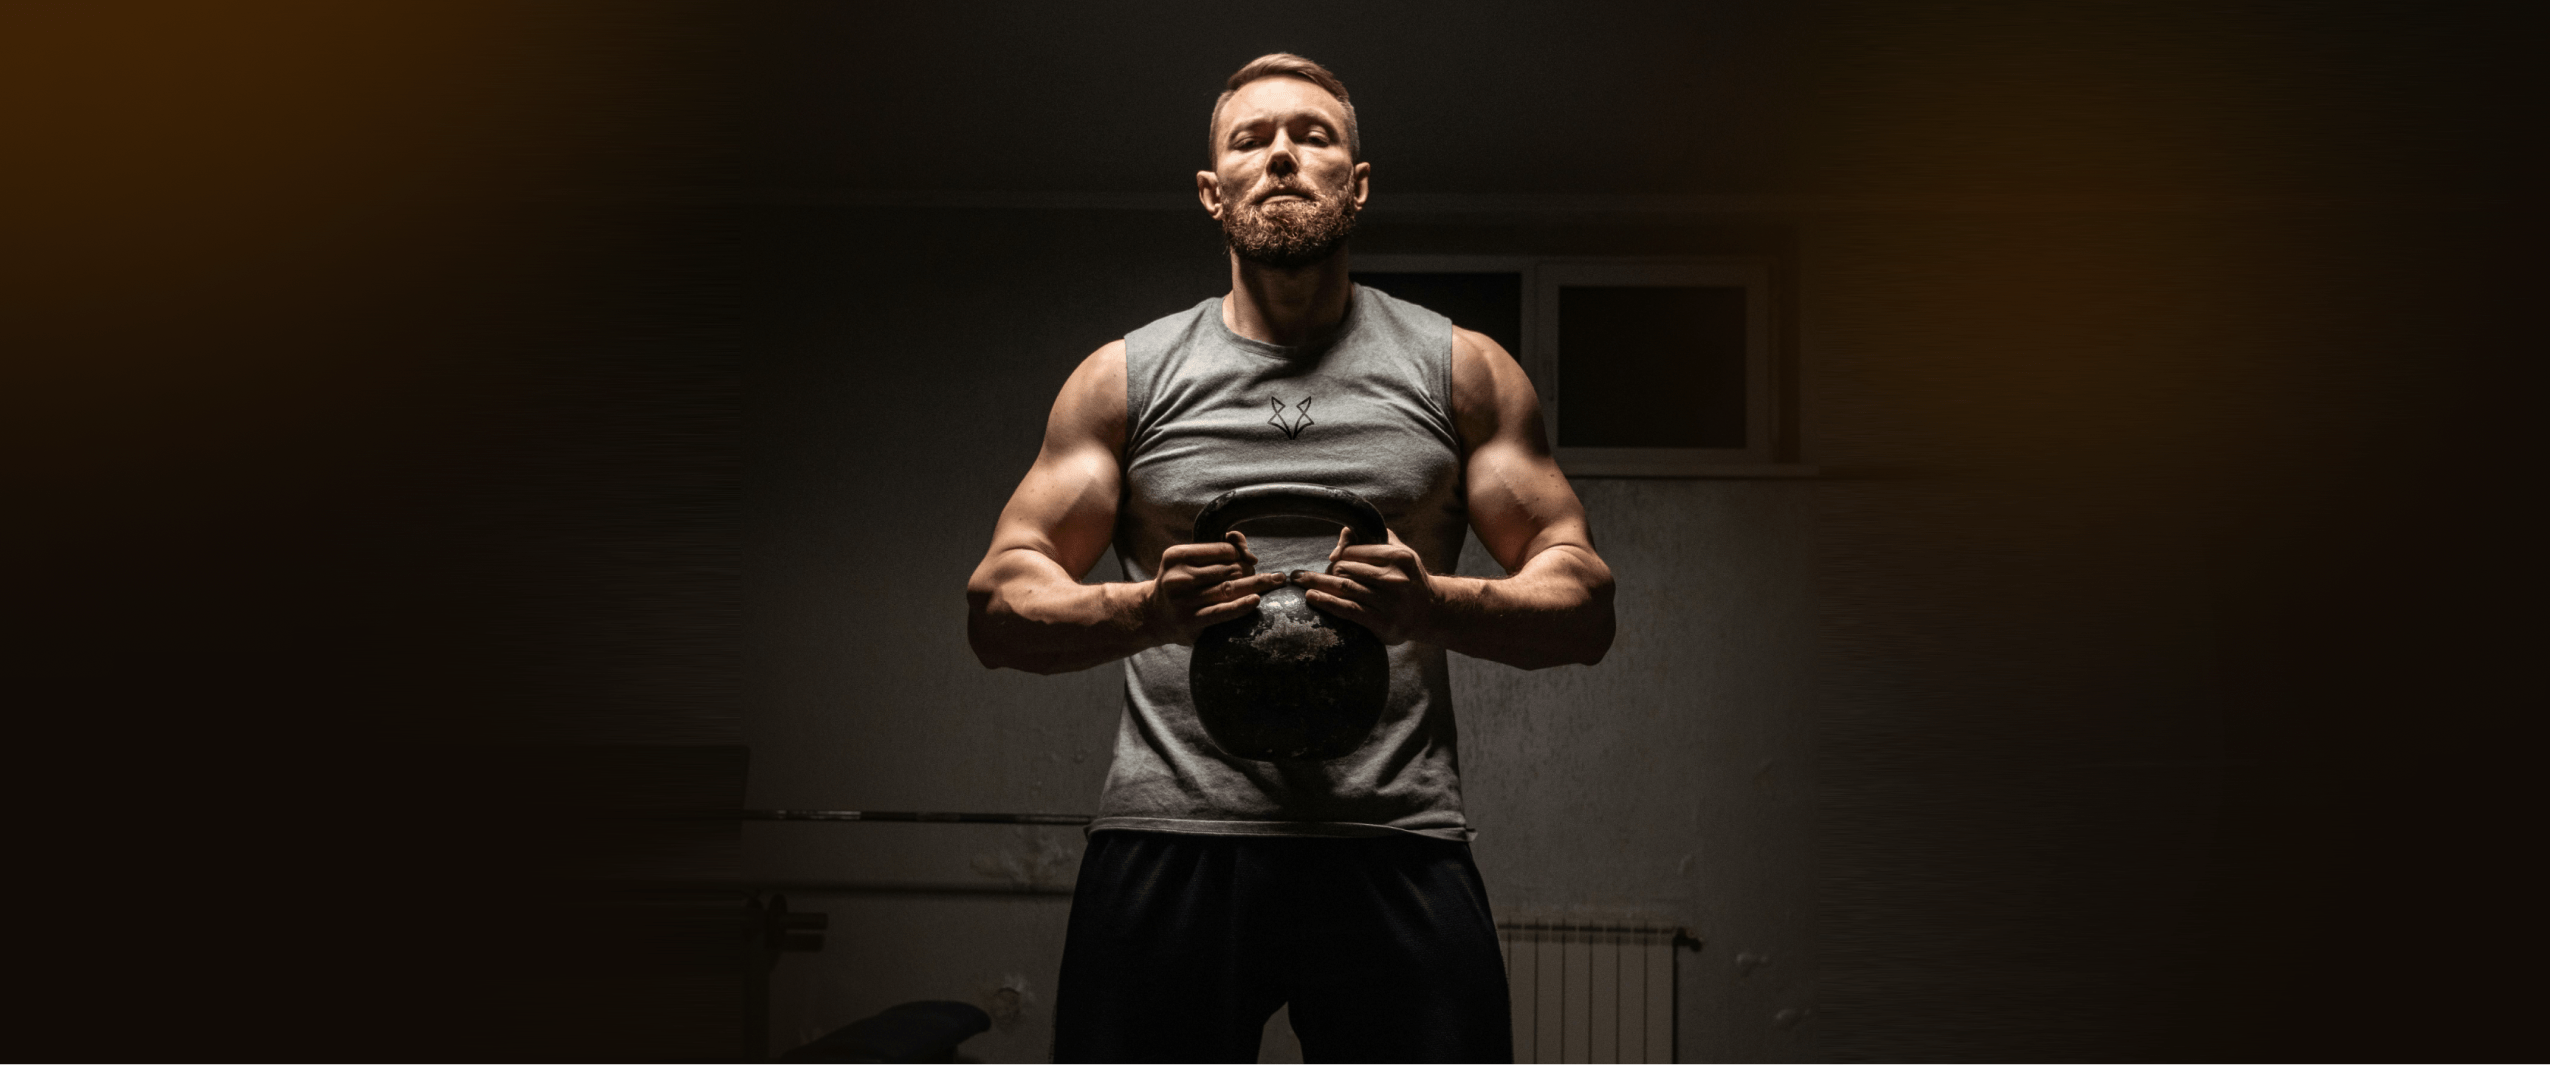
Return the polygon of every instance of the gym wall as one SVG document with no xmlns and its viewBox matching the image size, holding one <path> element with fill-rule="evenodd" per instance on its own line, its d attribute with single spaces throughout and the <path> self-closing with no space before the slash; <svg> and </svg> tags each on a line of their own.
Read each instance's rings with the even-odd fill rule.
<svg viewBox="0 0 2550 1065">
<path fill-rule="evenodd" d="M 1183 202 L 1195 121 L 1225 67 L 1272 47 L 1318 56 L 1355 85 L 1377 178 L 1363 251 L 1495 254 L 1771 254 L 1789 264 L 1808 482 L 1579 480 L 1623 589 L 1622 644 L 1600 667 L 1525 674 L 1464 662 L 1456 675 L 1478 852 L 1500 908 L 1642 912 L 1689 921 L 1709 945 L 1684 961 L 1683 1052 L 1699 1060 L 2261 1056 L 2427 1047 L 2456 993 L 2505 1002 L 2447 883 L 2484 874 L 2510 804 L 2494 771 L 2449 772 L 2504 748 L 2507 641 L 2525 494 L 2501 486 L 2522 454 L 2522 292 L 2538 280 L 2538 150 L 2514 145 L 2502 26 L 2475 9 L 1771 6 L 1321 9 L 1285 33 L 1198 18 L 1077 21 L 1017 10 L 986 24 L 794 9 L 775 48 L 773 144 L 817 144 L 855 126 L 856 148 L 776 151 L 762 216 L 764 329 L 753 354 L 749 735 L 754 804 L 1083 811 L 1102 774 L 1117 697 L 1109 670 L 1053 678 L 981 673 L 964 652 L 956 593 L 1065 373 L 1094 346 L 1224 285 L 1211 231 Z M 899 997 L 1025 992 L 1018 1020 L 979 1043 L 985 1056 L 1036 1053 L 1063 901 L 936 890 L 835 894 L 841 955 L 783 961 L 773 1039 L 799 1037 Z M 754 826 L 746 850 L 754 876 L 1039 889 L 1068 882 L 1072 832 L 899 826 Z M 2473 981 L 2383 987 L 2346 980 L 2370 913 L 2391 936 L 2446 952 Z M 1013 100 L 1056 100 L 1024 122 Z"/>
<path fill-rule="evenodd" d="M 1226 276 L 1210 220 L 1178 211 L 786 209 L 770 211 L 768 263 L 789 264 L 752 377 L 750 643 L 757 658 L 747 720 L 753 806 L 1091 812 L 1112 746 L 1122 697 L 1115 666 L 1050 678 L 981 670 L 964 644 L 961 584 L 1036 447 L 1054 390 L 1084 355 L 1132 326 L 1216 293 Z M 1713 946 L 1684 958 L 1686 1051 L 1711 1058 L 1797 1055 L 1802 1033 L 1767 1020 L 1811 997 L 1812 755 L 1806 663 L 1814 653 L 1811 488 L 1785 482 L 1578 480 L 1620 587 L 1621 638 L 1603 665 L 1529 673 L 1463 659 L 1454 669 L 1465 786 L 1482 868 L 1502 917 L 1648 920 L 1700 929 Z M 998 888 L 1067 889 L 1080 846 L 1077 830 L 927 825 L 754 824 L 746 827 L 748 874 L 798 886 L 790 904 L 830 908 L 840 954 L 784 958 L 773 982 L 774 1046 L 806 1038 L 895 1001 L 928 995 L 990 999 L 1013 977 L 1048 1005 L 1067 899 Z M 1672 226 L 1560 228 L 1546 242 L 1513 252 L 1729 251 L 1726 235 Z M 1378 211 L 1366 243 L 1456 240 L 1471 227 L 1435 221 L 1394 230 Z M 979 1052 L 1033 1054 L 1050 1014 L 1033 1008 Z M 1472 541 L 1462 571 L 1502 575 Z M 1739 982 L 1739 952 L 1780 959 Z M 1119 575 L 1111 556 L 1088 579 Z"/>
</svg>

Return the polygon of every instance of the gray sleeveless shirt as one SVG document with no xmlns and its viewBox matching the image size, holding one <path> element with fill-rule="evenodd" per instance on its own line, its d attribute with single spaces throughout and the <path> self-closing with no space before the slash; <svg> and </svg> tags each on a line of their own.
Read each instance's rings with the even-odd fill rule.
<svg viewBox="0 0 2550 1065">
<path fill-rule="evenodd" d="M 1203 504 L 1228 490 L 1269 482 L 1308 482 L 1345 488 L 1368 498 L 1433 573 L 1454 572 L 1466 531 L 1461 445 L 1451 410 L 1451 322 L 1439 314 L 1358 285 L 1340 326 L 1322 343 L 1288 348 L 1237 336 L 1223 324 L 1217 297 L 1127 335 L 1128 411 L 1125 478 L 1114 545 L 1129 580 L 1148 580 L 1166 547 L 1187 542 Z M 1220 752 L 1199 725 L 1188 687 L 1188 646 L 1155 647 L 1125 660 L 1126 706 L 1094 830 L 1127 829 L 1226 835 L 1345 836 L 1408 833 L 1454 840 L 1470 838 L 1461 808 L 1453 718 L 1444 649 L 1411 641 L 1390 649 L 1390 693 L 1380 724 L 1361 749 L 1339 761 L 1311 764 L 1244 761 Z M 1242 526 L 1261 571 L 1325 568 L 1338 531 L 1334 525 L 1269 521 Z"/>
</svg>

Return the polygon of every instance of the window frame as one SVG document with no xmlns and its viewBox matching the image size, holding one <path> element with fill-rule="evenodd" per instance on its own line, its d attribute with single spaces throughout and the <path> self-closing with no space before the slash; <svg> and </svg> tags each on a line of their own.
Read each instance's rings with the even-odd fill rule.
<svg viewBox="0 0 2550 1065">
<path fill-rule="evenodd" d="M 1520 273 L 1522 351 L 1512 352 L 1539 393 L 1545 432 L 1561 468 L 1573 477 L 1712 477 L 1812 476 L 1815 468 L 1778 462 L 1783 410 L 1771 262 L 1748 257 L 1680 257 L 1662 258 L 1481 255 L 1378 254 L 1353 256 L 1349 265 L 1353 273 Z M 1736 287 L 1746 291 L 1746 443 L 1740 448 L 1596 448 L 1560 446 L 1557 421 L 1565 390 L 1560 373 L 1560 289 L 1571 286 L 1638 287 Z"/>
</svg>

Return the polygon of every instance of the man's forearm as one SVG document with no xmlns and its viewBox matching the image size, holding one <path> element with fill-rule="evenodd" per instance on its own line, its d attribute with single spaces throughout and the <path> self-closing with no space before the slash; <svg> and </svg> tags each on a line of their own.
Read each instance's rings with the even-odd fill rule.
<svg viewBox="0 0 2550 1065">
<path fill-rule="evenodd" d="M 1052 573 L 1012 572 L 985 586 L 969 588 L 969 640 L 980 661 L 987 667 L 1006 667 L 1047 674 L 1080 670 L 1130 655 L 1163 642 L 1154 632 L 1148 608 L 1149 582 L 1083 585 L 1058 571 Z"/>
<path fill-rule="evenodd" d="M 1565 544 L 1542 551 L 1509 577 L 1497 579 L 1451 576 L 1435 576 L 1441 593 L 1430 630 L 1423 638 L 1455 652 L 1528 669 L 1599 662 L 1608 650 L 1615 630 L 1612 581 L 1608 568 L 1589 552 Z"/>
</svg>

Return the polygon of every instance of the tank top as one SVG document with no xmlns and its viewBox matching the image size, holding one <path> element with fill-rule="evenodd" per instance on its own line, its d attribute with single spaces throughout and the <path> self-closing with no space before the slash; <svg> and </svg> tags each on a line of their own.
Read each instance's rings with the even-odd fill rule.
<svg viewBox="0 0 2550 1065">
<path fill-rule="evenodd" d="M 1225 491 L 1263 483 L 1306 482 L 1348 489 L 1372 502 L 1433 573 L 1454 573 L 1466 532 L 1462 450 L 1450 402 L 1452 323 L 1442 315 L 1357 285 L 1337 329 L 1313 345 L 1279 346 L 1241 337 L 1224 325 L 1216 297 L 1127 334 L 1127 433 L 1124 484 L 1114 544 L 1127 580 L 1148 580 L 1167 546 L 1188 542 L 1197 512 Z M 1227 756 L 1202 731 L 1188 685 L 1189 646 L 1166 644 L 1125 659 L 1125 697 L 1112 764 L 1090 832 L 1114 829 L 1257 836 L 1358 836 L 1406 833 L 1453 840 L 1471 838 L 1461 808 L 1454 721 L 1444 649 L 1411 640 L 1389 650 L 1389 693 L 1380 722 L 1361 748 L 1341 760 L 1319 763 L 1249 761 Z M 1324 568 L 1338 535 L 1334 524 L 1272 520 L 1242 525 L 1261 572 Z"/>
</svg>

